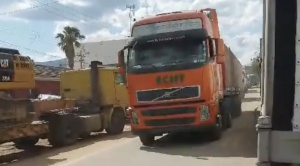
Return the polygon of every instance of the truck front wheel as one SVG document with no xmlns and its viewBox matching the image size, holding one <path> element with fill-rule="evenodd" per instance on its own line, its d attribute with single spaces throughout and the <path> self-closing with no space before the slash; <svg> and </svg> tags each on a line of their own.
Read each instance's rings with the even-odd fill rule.
<svg viewBox="0 0 300 166">
<path fill-rule="evenodd" d="M 115 109 L 113 112 L 112 116 L 111 117 L 109 126 L 104 130 L 109 134 L 113 135 L 122 133 L 124 129 L 126 121 L 126 117 L 125 112 L 121 109 Z"/>
<path fill-rule="evenodd" d="M 153 146 L 153 145 L 155 141 L 155 136 L 146 134 L 141 134 L 143 135 L 139 135 L 140 140 L 144 146 Z"/>
<path fill-rule="evenodd" d="M 67 146 L 76 143 L 78 138 L 79 138 L 78 125 L 77 119 L 75 115 L 71 114 L 60 113 L 56 113 L 49 116 L 49 127 L 48 140 L 51 145 L 55 147 Z"/>
<path fill-rule="evenodd" d="M 34 147 L 39 140 L 39 138 L 37 137 L 26 137 L 24 138 L 23 138 L 13 141 L 15 145 L 16 148 L 19 149 L 28 149 Z"/>
</svg>

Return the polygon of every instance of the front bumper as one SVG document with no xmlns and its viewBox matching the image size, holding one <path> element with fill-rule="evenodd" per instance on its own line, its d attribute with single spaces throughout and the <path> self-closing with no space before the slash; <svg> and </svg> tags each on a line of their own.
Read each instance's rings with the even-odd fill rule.
<svg viewBox="0 0 300 166">
<path fill-rule="evenodd" d="M 173 106 L 163 107 L 155 107 L 151 106 L 138 109 L 138 108 L 131 109 L 129 112 L 130 116 L 131 126 L 133 134 L 149 133 L 157 135 L 158 134 L 169 133 L 174 132 L 195 131 L 204 130 L 213 126 L 214 126 L 216 117 L 218 113 L 218 105 L 214 102 L 209 103 L 197 103 Z"/>
<path fill-rule="evenodd" d="M 191 132 L 208 131 L 212 129 L 213 129 L 214 125 L 212 124 L 208 124 L 210 125 L 193 126 L 193 125 L 176 126 L 162 127 L 158 128 L 144 129 L 132 129 L 131 132 L 135 135 L 151 134 L 152 135 L 159 135 L 167 133 L 172 133 Z"/>
</svg>

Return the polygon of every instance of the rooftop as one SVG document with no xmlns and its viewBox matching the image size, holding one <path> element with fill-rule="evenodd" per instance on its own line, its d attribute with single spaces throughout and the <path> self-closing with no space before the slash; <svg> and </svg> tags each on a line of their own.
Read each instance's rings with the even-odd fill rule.
<svg viewBox="0 0 300 166">
<path fill-rule="evenodd" d="M 69 69 L 61 67 L 55 67 L 43 65 L 35 65 L 34 71 L 35 75 L 35 77 L 42 78 L 59 78 L 61 72 L 69 70 Z"/>
</svg>

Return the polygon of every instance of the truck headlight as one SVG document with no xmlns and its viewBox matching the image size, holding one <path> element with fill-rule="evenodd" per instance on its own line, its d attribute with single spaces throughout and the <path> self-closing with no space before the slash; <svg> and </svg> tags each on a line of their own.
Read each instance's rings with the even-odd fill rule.
<svg viewBox="0 0 300 166">
<path fill-rule="evenodd" d="M 132 111 L 131 114 L 131 118 L 132 124 L 137 125 L 139 125 L 140 124 L 138 116 L 136 112 Z"/>
<path fill-rule="evenodd" d="M 202 105 L 201 108 L 200 115 L 201 113 L 200 118 L 200 120 L 208 120 L 210 117 L 209 109 L 207 105 Z"/>
</svg>

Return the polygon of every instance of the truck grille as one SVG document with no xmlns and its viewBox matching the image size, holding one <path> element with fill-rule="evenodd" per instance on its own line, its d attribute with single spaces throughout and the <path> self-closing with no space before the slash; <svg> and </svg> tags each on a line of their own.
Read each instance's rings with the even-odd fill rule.
<svg viewBox="0 0 300 166">
<path fill-rule="evenodd" d="M 195 122 L 195 118 L 177 118 L 175 119 L 163 119 L 151 120 L 147 120 L 144 122 L 146 126 L 154 126 L 156 127 L 163 126 L 180 125 L 185 125 L 190 124 L 194 122 Z"/>
<path fill-rule="evenodd" d="M 151 102 L 175 100 L 184 99 L 199 98 L 200 96 L 200 87 L 198 86 L 192 86 L 190 87 L 180 87 L 164 89 L 147 90 L 143 91 L 137 91 L 136 93 L 138 102 Z"/>
<path fill-rule="evenodd" d="M 151 117 L 152 116 L 163 116 L 170 115 L 183 114 L 196 113 L 196 108 L 192 107 L 182 107 L 180 108 L 166 108 L 160 109 L 144 110 L 142 111 L 142 115 L 145 116 Z"/>
</svg>

